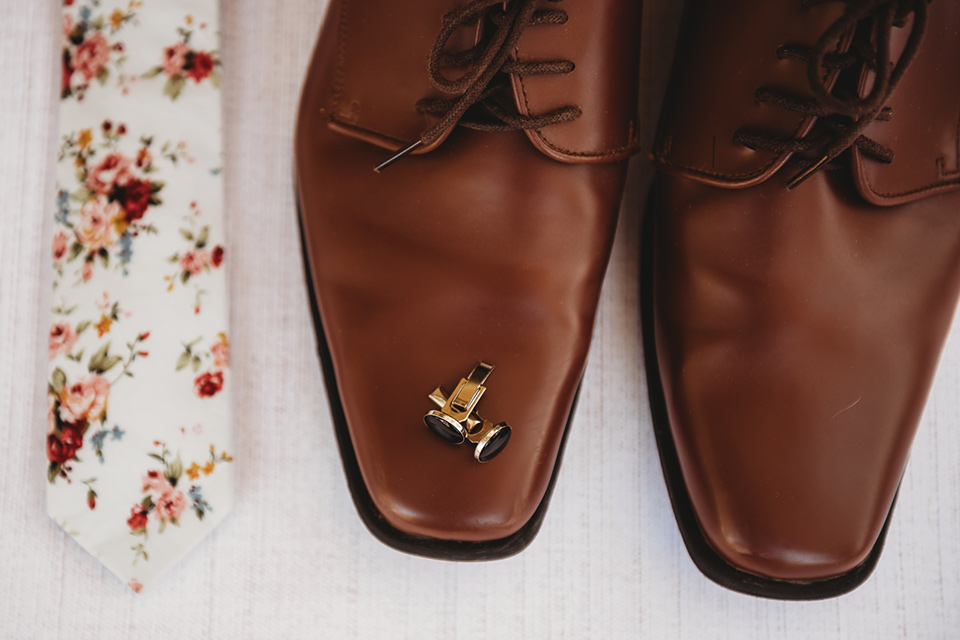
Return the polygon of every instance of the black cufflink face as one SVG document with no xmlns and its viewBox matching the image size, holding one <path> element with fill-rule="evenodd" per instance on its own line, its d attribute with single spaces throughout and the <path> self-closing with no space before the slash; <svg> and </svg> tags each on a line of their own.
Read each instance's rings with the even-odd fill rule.
<svg viewBox="0 0 960 640">
<path fill-rule="evenodd" d="M 495 425 L 491 425 L 483 430 L 474 452 L 474 456 L 477 461 L 483 463 L 492 459 L 498 455 L 507 445 L 512 435 L 512 428 L 504 422 Z"/>
<path fill-rule="evenodd" d="M 458 445 L 463 443 L 466 439 L 467 432 L 465 426 L 455 420 L 451 417 L 438 410 L 430 410 L 424 417 L 424 422 L 431 431 L 445 441 Z"/>
<path fill-rule="evenodd" d="M 448 395 L 440 386 L 427 396 L 439 408 L 427 412 L 424 417 L 424 423 L 432 432 L 445 441 L 457 445 L 468 441 L 475 445 L 474 458 L 481 463 L 489 461 L 502 452 L 512 436 L 512 428 L 505 422 L 495 424 L 479 415 L 475 409 L 486 389 L 483 384 L 495 367 L 486 363 L 480 362 L 467 378 L 462 378 L 452 394 Z"/>
</svg>

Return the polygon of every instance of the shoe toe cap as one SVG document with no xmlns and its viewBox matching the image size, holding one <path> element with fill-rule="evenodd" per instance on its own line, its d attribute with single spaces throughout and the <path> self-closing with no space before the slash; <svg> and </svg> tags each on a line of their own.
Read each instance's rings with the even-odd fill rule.
<svg viewBox="0 0 960 640">
<path fill-rule="evenodd" d="M 702 530 L 709 545 L 728 564 L 740 571 L 770 579 L 789 582 L 810 582 L 837 577 L 853 571 L 867 559 L 877 542 L 877 532 L 861 523 L 852 527 L 822 522 L 814 526 L 786 524 L 791 518 L 775 518 L 766 513 L 754 513 L 746 516 L 727 513 L 712 521 L 701 520 Z"/>
<path fill-rule="evenodd" d="M 764 414 L 764 404 L 741 399 L 740 409 L 730 409 L 727 414 L 735 419 L 725 422 L 719 412 L 712 412 L 713 419 L 676 421 L 676 433 L 684 480 L 698 525 L 707 542 L 720 557 L 738 570 L 776 580 L 801 582 L 828 579 L 853 571 L 868 557 L 878 541 L 893 504 L 904 462 L 903 448 L 893 448 L 877 434 L 900 431 L 889 418 L 882 420 L 882 404 L 864 400 L 858 411 L 837 417 L 835 421 L 819 422 L 813 418 L 816 402 L 799 403 L 777 421 L 770 415 L 751 422 L 746 413 Z"/>
</svg>

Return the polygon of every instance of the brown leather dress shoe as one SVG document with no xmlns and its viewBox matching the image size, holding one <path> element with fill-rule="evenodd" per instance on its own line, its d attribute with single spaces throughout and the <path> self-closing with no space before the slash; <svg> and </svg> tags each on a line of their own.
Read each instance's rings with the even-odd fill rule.
<svg viewBox="0 0 960 640">
<path fill-rule="evenodd" d="M 702 0 L 690 4 L 653 158 L 661 170 L 645 223 L 644 307 L 647 369 L 658 444 L 670 494 L 685 543 L 699 568 L 720 585 L 755 595 L 788 599 L 824 598 L 847 592 L 866 579 L 878 559 L 910 447 L 957 301 L 960 279 L 960 3 L 943 0 L 892 1 Z"/>
<path fill-rule="evenodd" d="M 304 87 L 296 135 L 296 164 L 303 242 L 325 377 L 343 462 L 356 506 L 367 527 L 385 543 L 408 552 L 449 559 L 489 559 L 515 554 L 529 543 L 539 527 L 555 478 L 588 348 L 622 192 L 627 157 L 636 150 L 640 2 L 636 0 L 549 1 L 439 0 L 332 0 Z"/>
</svg>

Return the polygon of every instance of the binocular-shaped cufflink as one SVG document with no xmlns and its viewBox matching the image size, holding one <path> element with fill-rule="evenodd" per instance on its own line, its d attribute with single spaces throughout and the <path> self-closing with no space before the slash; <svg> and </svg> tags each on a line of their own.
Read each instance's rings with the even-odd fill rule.
<svg viewBox="0 0 960 640">
<path fill-rule="evenodd" d="M 503 450 L 511 437 L 512 429 L 507 423 L 503 422 L 495 424 L 479 415 L 475 410 L 486 388 L 482 385 L 495 367 L 480 361 L 467 378 L 462 378 L 452 394 L 446 394 L 442 387 L 437 387 L 428 397 L 440 409 L 428 411 L 424 417 L 424 422 L 431 431 L 444 440 L 452 444 L 458 445 L 468 441 L 476 445 L 474 452 L 475 459 L 482 463 L 491 460 Z"/>
</svg>

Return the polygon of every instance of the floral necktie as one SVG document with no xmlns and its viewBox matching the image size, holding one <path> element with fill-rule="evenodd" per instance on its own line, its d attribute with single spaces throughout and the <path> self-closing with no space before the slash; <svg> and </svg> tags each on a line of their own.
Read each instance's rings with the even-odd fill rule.
<svg viewBox="0 0 960 640">
<path fill-rule="evenodd" d="M 200 541 L 231 510 L 233 480 L 227 287 L 224 272 L 224 245 L 217 0 L 62 0 L 62 69 L 57 180 L 52 244 L 53 282 L 49 353 L 47 437 L 47 509 L 52 519 L 136 592 L 149 585 Z"/>
</svg>

